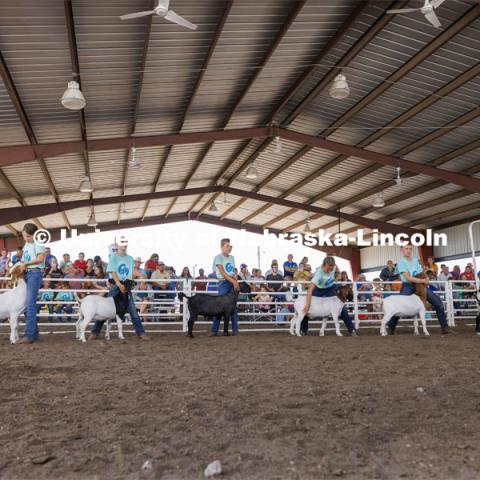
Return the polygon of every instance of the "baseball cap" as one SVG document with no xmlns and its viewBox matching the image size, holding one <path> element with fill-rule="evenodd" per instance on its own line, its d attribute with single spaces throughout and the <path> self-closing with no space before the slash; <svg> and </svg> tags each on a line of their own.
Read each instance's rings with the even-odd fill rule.
<svg viewBox="0 0 480 480">
<path fill-rule="evenodd" d="M 158 264 L 159 265 L 164 265 L 165 267 L 165 263 L 163 261 L 159 261 Z"/>
<path fill-rule="evenodd" d="M 142 261 L 141 257 L 136 257 L 135 260 L 135 262 L 139 262 L 142 263 Z"/>
<path fill-rule="evenodd" d="M 244 263 L 243 262 L 240 266 L 240 268 L 245 268 L 248 266 Z"/>
</svg>

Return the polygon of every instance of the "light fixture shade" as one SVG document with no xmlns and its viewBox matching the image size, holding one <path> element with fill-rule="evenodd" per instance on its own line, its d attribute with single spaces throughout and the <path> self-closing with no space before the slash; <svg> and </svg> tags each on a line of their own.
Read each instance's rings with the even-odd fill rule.
<svg viewBox="0 0 480 480">
<path fill-rule="evenodd" d="M 380 193 L 376 195 L 375 194 L 374 200 L 372 206 L 375 208 L 381 208 L 385 206 L 385 202 L 383 192 Z"/>
<path fill-rule="evenodd" d="M 88 220 L 87 225 L 87 226 L 92 227 L 96 227 L 98 224 L 95 217 L 94 213 L 92 211 L 92 213 Z"/>
<path fill-rule="evenodd" d="M 348 97 L 350 93 L 350 89 L 347 82 L 346 77 L 342 74 L 338 74 L 335 78 L 329 93 L 332 98 L 337 99 L 343 99 Z"/>
<path fill-rule="evenodd" d="M 215 203 L 215 201 L 213 201 L 210 206 L 208 210 L 210 213 L 214 213 L 218 212 L 218 209 Z"/>
<path fill-rule="evenodd" d="M 307 220 L 306 225 L 305 223 L 304 233 L 311 233 L 310 220 Z"/>
<path fill-rule="evenodd" d="M 64 93 L 61 102 L 64 107 L 68 109 L 77 111 L 83 109 L 86 105 L 86 101 L 84 96 L 80 90 L 79 84 L 75 81 L 70 81 L 67 88 Z"/>
<path fill-rule="evenodd" d="M 282 152 L 282 144 L 281 139 L 278 135 L 275 139 L 276 140 L 275 153 L 279 154 L 280 153 Z"/>
<path fill-rule="evenodd" d="M 247 170 L 246 173 L 246 178 L 249 179 L 254 180 L 258 178 L 258 174 L 256 168 L 253 166 L 255 165 L 250 165 Z"/>
<path fill-rule="evenodd" d="M 80 192 L 85 193 L 89 193 L 93 192 L 93 187 L 90 180 L 88 176 L 85 176 L 82 180 L 79 188 Z"/>
</svg>

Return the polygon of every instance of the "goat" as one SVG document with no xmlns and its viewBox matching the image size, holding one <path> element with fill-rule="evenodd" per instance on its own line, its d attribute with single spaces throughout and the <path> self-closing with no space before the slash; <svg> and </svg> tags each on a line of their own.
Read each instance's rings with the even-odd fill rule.
<svg viewBox="0 0 480 480">
<path fill-rule="evenodd" d="M 10 324 L 10 343 L 13 344 L 17 343 L 19 339 L 18 330 L 18 319 L 21 314 L 24 313 L 26 307 L 27 289 L 26 283 L 24 277 L 24 273 L 20 271 L 20 266 L 18 265 L 13 267 L 10 271 L 11 278 L 9 286 L 15 286 L 12 290 L 6 292 L 0 295 L 0 320 L 8 319 Z"/>
<path fill-rule="evenodd" d="M 126 279 L 124 283 L 126 290 L 125 294 L 120 293 L 114 297 L 103 297 L 96 295 L 91 295 L 81 298 L 75 293 L 75 297 L 80 306 L 79 313 L 79 317 L 76 324 L 76 338 L 83 342 L 86 342 L 85 332 L 88 325 L 92 320 L 107 321 L 105 339 L 110 341 L 111 320 L 116 319 L 117 323 L 119 339 L 124 340 L 123 329 L 123 325 L 122 321 L 127 310 L 128 306 L 128 297 L 135 282 Z"/>
<path fill-rule="evenodd" d="M 193 326 L 199 314 L 200 314 L 206 317 L 219 316 L 223 316 L 224 322 L 224 335 L 228 337 L 228 329 L 230 317 L 234 309 L 237 302 L 238 294 L 233 288 L 230 292 L 225 295 L 220 296 L 216 295 L 198 294 L 192 297 L 188 297 L 183 292 L 179 293 L 179 298 L 181 302 L 186 297 L 189 314 L 188 327 L 188 337 L 193 338 Z"/>
<path fill-rule="evenodd" d="M 324 337 L 327 321 L 327 317 L 331 316 L 334 322 L 337 336 L 342 336 L 338 318 L 346 302 L 349 286 L 343 286 L 337 289 L 336 296 L 328 297 L 312 297 L 311 304 L 307 315 L 311 318 L 322 318 L 323 320 L 319 335 Z M 306 304 L 306 296 L 299 296 L 295 302 L 294 307 L 294 315 L 291 320 L 290 327 L 290 331 L 291 335 L 301 336 L 301 324 L 305 315 L 303 310 Z"/>
<path fill-rule="evenodd" d="M 414 334 L 419 336 L 418 321 L 418 317 L 420 317 L 422 324 L 423 333 L 427 336 L 429 335 L 426 325 L 426 321 L 425 317 L 427 300 L 427 285 L 415 283 L 415 294 L 411 295 L 392 295 L 383 300 L 383 317 L 380 332 L 382 336 L 386 336 L 387 334 L 386 326 L 392 317 L 402 315 L 414 317 Z M 416 278 L 427 278 L 424 273 L 416 274 Z"/>
</svg>

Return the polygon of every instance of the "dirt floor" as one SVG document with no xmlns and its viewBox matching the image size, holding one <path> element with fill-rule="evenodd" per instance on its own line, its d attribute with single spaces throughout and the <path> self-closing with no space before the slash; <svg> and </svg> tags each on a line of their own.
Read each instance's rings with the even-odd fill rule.
<svg viewBox="0 0 480 480">
<path fill-rule="evenodd" d="M 479 364 L 480 338 L 470 330 L 442 337 L 436 328 L 429 338 L 403 331 L 393 337 L 382 338 L 375 332 L 357 338 L 311 335 L 305 338 L 291 337 L 284 333 L 245 333 L 237 337 L 210 337 L 200 332 L 193 341 L 179 334 L 155 335 L 150 343 L 142 342 L 130 335 L 124 344 L 117 339 L 80 344 L 70 335 L 49 335 L 33 346 L 10 346 L 2 334 L 0 346 L 0 479 L 201 479 L 206 465 L 217 458 L 223 463 L 225 479 L 419 479 L 480 479 L 480 397 Z M 151 469 L 141 470 L 145 461 L 151 461 Z"/>
</svg>

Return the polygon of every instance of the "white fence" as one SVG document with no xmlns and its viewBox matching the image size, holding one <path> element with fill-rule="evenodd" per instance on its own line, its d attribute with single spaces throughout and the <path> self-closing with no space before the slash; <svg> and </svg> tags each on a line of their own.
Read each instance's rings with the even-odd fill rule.
<svg viewBox="0 0 480 480">
<path fill-rule="evenodd" d="M 182 291 L 186 294 L 215 294 L 217 279 L 199 280 L 177 279 L 163 283 L 168 284 L 165 289 L 158 286 L 161 280 L 138 280 L 133 293 L 141 319 L 148 324 L 182 325 L 185 332 L 188 319 L 188 310 L 183 303 L 178 300 L 178 293 Z M 255 324 L 267 330 L 285 326 L 293 314 L 293 304 L 297 295 L 305 295 L 308 282 L 267 281 L 262 279 L 257 279 L 246 282 L 254 288 L 267 285 L 275 291 L 255 291 L 240 293 L 237 305 L 241 325 Z M 78 303 L 74 296 L 91 294 L 104 295 L 108 294 L 107 280 L 67 278 L 50 279 L 56 288 L 41 288 L 37 305 L 39 321 L 44 325 L 68 324 L 76 321 L 78 314 Z M 394 282 L 338 282 L 337 285 L 347 284 L 351 286 L 351 297 L 347 307 L 357 328 L 367 328 L 378 327 L 382 318 L 382 301 L 386 296 L 399 294 L 397 290 L 385 290 L 387 285 L 393 285 Z M 449 325 L 454 327 L 457 320 L 473 320 L 478 312 L 478 306 L 475 297 L 475 282 L 464 281 L 442 282 L 431 282 L 444 304 Z M 431 310 L 427 312 L 428 322 L 436 319 L 435 311 Z M 9 279 L 0 278 L 0 286 Z M 0 292 L 8 290 L 4 284 Z M 408 323 L 408 318 L 399 320 Z M 199 325 L 211 322 L 201 321 Z M 47 299 L 42 294 L 52 297 Z M 63 295 L 70 298 L 62 299 Z M 257 297 L 265 294 L 264 298 Z"/>
</svg>

